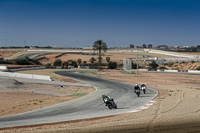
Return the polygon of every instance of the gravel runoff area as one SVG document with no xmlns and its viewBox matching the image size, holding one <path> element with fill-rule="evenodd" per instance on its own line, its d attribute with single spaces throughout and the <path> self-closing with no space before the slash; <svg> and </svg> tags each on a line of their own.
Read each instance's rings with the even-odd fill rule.
<svg viewBox="0 0 200 133">
<path fill-rule="evenodd" d="M 136 112 L 128 113 L 106 117 L 100 118 L 96 118 L 84 120 L 71 121 L 69 122 L 55 123 L 47 125 L 30 126 L 21 128 L 11 128 L 0 130 L 0 132 L 13 133 L 11 132 L 23 133 L 30 132 L 28 133 L 42 132 L 55 133 L 53 132 L 66 133 L 99 132 L 114 132 L 129 133 L 136 132 L 153 133 L 157 132 L 172 133 L 196 132 L 200 132 L 200 86 L 200 80 L 199 75 L 178 74 L 174 73 L 143 72 L 139 72 L 138 77 L 134 74 L 124 74 L 117 70 L 109 70 L 92 76 L 97 76 L 101 78 L 116 80 L 120 82 L 124 82 L 130 84 L 136 84 L 146 83 L 147 87 L 154 88 L 159 91 L 159 96 L 153 100 L 157 101 L 151 106 L 147 109 Z M 14 101 L 21 100 L 16 96 L 15 98 L 13 97 L 3 100 L 2 97 L 7 97 L 1 96 L 1 101 L 10 101 L 11 99 L 15 99 Z M 11 88 L 8 86 L 4 89 L 0 89 L 6 91 L 6 88 Z M 148 94 L 148 88 L 147 91 Z M 41 96 L 44 97 L 44 95 Z"/>
</svg>

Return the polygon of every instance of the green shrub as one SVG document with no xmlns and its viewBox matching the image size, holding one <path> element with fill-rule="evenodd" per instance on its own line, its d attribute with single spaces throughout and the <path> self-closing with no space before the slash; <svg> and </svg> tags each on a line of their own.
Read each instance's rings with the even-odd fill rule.
<svg viewBox="0 0 200 133">
<path fill-rule="evenodd" d="M 68 66 L 67 67 L 70 65 L 76 67 L 78 66 L 76 61 L 74 60 L 69 60 L 64 62 L 64 66 Z"/>
<path fill-rule="evenodd" d="M 183 61 L 180 63 L 184 63 L 183 64 L 187 62 Z"/>
<path fill-rule="evenodd" d="M 14 64 L 21 65 L 41 65 L 41 63 L 37 60 L 28 58 L 27 56 L 26 58 L 18 59 L 14 62 Z"/>
<path fill-rule="evenodd" d="M 61 66 L 62 64 L 62 63 L 61 59 L 58 59 L 54 61 L 53 65 L 56 66 Z"/>
<path fill-rule="evenodd" d="M 196 70 L 200 70 L 200 66 L 196 68 Z"/>
<path fill-rule="evenodd" d="M 132 69 L 137 69 L 137 64 L 136 63 L 132 63 Z"/>
<path fill-rule="evenodd" d="M 77 62 L 79 65 L 83 62 L 82 61 L 81 59 L 78 59 Z"/>
<path fill-rule="evenodd" d="M 87 65 L 87 61 L 83 61 L 83 65 L 86 66 Z"/>
<path fill-rule="evenodd" d="M 110 61 L 108 64 L 108 68 L 111 69 L 116 69 L 117 67 L 117 62 L 113 61 L 114 62 Z"/>
<path fill-rule="evenodd" d="M 89 61 L 91 64 L 95 64 L 93 63 L 97 60 L 95 59 L 97 58 L 91 57 Z"/>
<path fill-rule="evenodd" d="M 152 61 L 149 65 L 149 69 L 154 70 L 156 70 L 159 65 L 155 62 L 157 61 Z"/>
<path fill-rule="evenodd" d="M 46 66 L 51 66 L 51 63 L 47 63 Z"/>
<path fill-rule="evenodd" d="M 26 59 L 17 59 L 16 62 L 17 65 L 30 65 L 30 62 Z"/>
<path fill-rule="evenodd" d="M 171 62 L 167 64 L 169 65 L 167 66 L 171 67 L 175 64 L 172 62 Z"/>
<path fill-rule="evenodd" d="M 42 65 L 41 64 L 38 60 L 31 59 L 28 60 L 34 64 L 38 65 Z"/>
</svg>

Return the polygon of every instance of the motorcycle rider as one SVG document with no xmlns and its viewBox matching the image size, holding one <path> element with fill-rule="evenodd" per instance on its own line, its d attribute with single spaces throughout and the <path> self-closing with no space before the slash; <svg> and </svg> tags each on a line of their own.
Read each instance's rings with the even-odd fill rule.
<svg viewBox="0 0 200 133">
<path fill-rule="evenodd" d="M 146 90 L 146 86 L 143 82 L 141 85 L 141 89 L 144 93 L 145 95 Z"/>
<path fill-rule="evenodd" d="M 143 82 L 141 85 L 141 89 L 143 87 L 147 87 L 146 86 Z"/>
<path fill-rule="evenodd" d="M 138 84 L 135 84 L 134 90 L 138 97 L 139 97 L 140 93 L 140 86 L 139 88 Z"/>
<path fill-rule="evenodd" d="M 106 96 L 105 94 L 103 95 L 102 96 L 103 100 L 105 104 L 106 107 L 109 102 L 110 101 L 114 101 L 114 99 L 109 96 Z"/>
</svg>

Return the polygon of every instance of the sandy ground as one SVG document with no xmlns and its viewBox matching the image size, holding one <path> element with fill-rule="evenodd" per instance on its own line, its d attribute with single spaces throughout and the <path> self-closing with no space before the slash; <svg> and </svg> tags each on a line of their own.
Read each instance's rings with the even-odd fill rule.
<svg viewBox="0 0 200 133">
<path fill-rule="evenodd" d="M 200 132 L 200 86 L 200 80 L 199 75 L 190 75 L 176 74 L 145 72 L 139 72 L 138 77 L 134 74 L 123 74 L 117 70 L 109 70 L 93 76 L 110 79 L 130 84 L 139 83 L 137 84 L 146 83 L 147 87 L 154 88 L 159 91 L 159 96 L 155 99 L 156 103 L 155 103 L 147 109 L 139 112 L 133 113 L 129 113 L 118 115 L 102 118 L 96 118 L 87 120 L 83 120 L 45 125 L 35 126 L 23 128 L 15 128 L 0 130 L 0 132 L 5 132 L 10 133 L 15 132 L 20 133 L 25 132 L 23 133 L 29 132 L 33 133 L 37 132 L 46 132 L 51 133 L 56 132 L 63 133 L 68 132 L 76 133 L 101 132 L 119 132 L 123 133 L 130 132 L 144 132 L 155 133 L 153 132 L 176 133 L 191 132 L 195 133 Z"/>
<path fill-rule="evenodd" d="M 148 59 L 154 57 L 162 58 L 165 57 L 173 57 L 171 56 L 158 54 L 142 52 L 129 52 L 131 53 L 120 52 L 114 53 L 116 52 L 110 53 L 106 52 L 108 53 L 103 53 L 102 56 L 102 62 L 105 63 L 106 63 L 106 57 L 110 57 L 111 61 L 115 61 L 119 63 L 122 63 L 123 59 L 126 58 L 137 58 L 137 54 L 138 54 L 138 58 L 141 60 Z M 84 54 L 86 55 L 80 54 L 65 54 L 57 58 L 54 57 L 58 55 L 59 54 L 55 54 L 45 55 L 46 59 L 42 59 L 39 61 L 43 63 L 41 64 L 45 64 L 49 63 L 54 64 L 51 62 L 53 62 L 57 59 L 61 59 L 63 62 L 69 60 L 75 60 L 75 61 L 79 59 L 80 59 L 83 61 L 81 62 L 86 61 L 87 63 L 91 63 L 89 61 L 93 56 L 96 60 L 98 58 L 98 54 L 94 55 L 91 53 L 89 54 Z"/>
<path fill-rule="evenodd" d="M 15 54 L 17 52 L 13 51 L 9 51 L 5 50 L 6 51 L 0 51 L 0 58 L 7 58 Z"/>
</svg>

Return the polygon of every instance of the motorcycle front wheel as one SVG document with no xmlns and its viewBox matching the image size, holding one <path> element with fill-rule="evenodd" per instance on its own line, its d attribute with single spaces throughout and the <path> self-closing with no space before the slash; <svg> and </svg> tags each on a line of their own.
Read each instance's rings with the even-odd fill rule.
<svg viewBox="0 0 200 133">
<path fill-rule="evenodd" d="M 140 93 L 141 92 L 136 92 L 136 93 L 139 98 Z"/>
<path fill-rule="evenodd" d="M 112 109 L 112 104 L 109 103 L 108 106 L 109 109 Z"/>
</svg>

